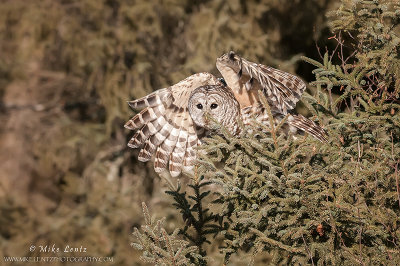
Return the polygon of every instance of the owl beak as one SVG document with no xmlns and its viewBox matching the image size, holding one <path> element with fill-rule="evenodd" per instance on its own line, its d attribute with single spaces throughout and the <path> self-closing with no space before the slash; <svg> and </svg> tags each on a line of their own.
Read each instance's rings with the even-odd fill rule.
<svg viewBox="0 0 400 266">
<path fill-rule="evenodd" d="M 204 115 L 204 126 L 206 129 L 210 129 L 211 125 L 212 127 L 213 121 L 211 115 L 209 112 L 205 112 Z"/>
<path fill-rule="evenodd" d="M 208 116 L 209 116 L 208 112 L 205 112 L 204 115 L 204 121 L 205 125 L 208 125 L 209 121 Z"/>
</svg>

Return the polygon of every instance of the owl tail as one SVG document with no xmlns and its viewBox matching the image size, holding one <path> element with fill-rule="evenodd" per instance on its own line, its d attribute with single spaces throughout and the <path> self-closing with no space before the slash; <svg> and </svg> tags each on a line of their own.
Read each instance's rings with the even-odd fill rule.
<svg viewBox="0 0 400 266">
<path fill-rule="evenodd" d="M 299 129 L 302 131 L 306 132 L 316 138 L 322 142 L 326 142 L 327 140 L 327 136 L 328 136 L 326 131 L 314 122 L 307 118 L 301 115 L 290 115 L 288 119 L 288 124 L 292 127 L 296 127 L 294 128 Z"/>
</svg>

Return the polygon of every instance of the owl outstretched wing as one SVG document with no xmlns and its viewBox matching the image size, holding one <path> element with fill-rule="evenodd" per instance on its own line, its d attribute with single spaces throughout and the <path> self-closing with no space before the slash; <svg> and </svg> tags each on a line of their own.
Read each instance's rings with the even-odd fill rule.
<svg viewBox="0 0 400 266">
<path fill-rule="evenodd" d="M 149 161 L 155 154 L 154 169 L 158 174 L 168 169 L 171 175 L 175 177 L 179 175 L 183 171 L 191 171 L 195 163 L 196 155 L 195 147 L 200 143 L 200 139 L 204 136 L 205 130 L 194 125 L 188 111 L 188 103 L 191 92 L 198 87 L 205 85 L 214 85 L 219 82 L 217 78 L 209 73 L 199 73 L 188 77 L 172 86 L 158 90 L 142 98 L 127 103 L 134 109 L 144 109 L 128 121 L 125 125 L 126 128 L 137 131 L 127 145 L 132 148 L 141 148 L 138 157 L 139 160 L 144 162 Z"/>
<path fill-rule="evenodd" d="M 294 109 L 306 87 L 305 83 L 299 78 L 289 73 L 264 65 L 251 62 L 243 58 L 231 51 L 218 58 L 216 64 L 218 69 L 224 78 L 229 87 L 233 90 L 242 107 L 246 107 L 259 102 L 257 91 L 262 90 L 272 108 L 276 108 L 281 114 L 286 115 L 290 109 Z"/>
<path fill-rule="evenodd" d="M 300 99 L 306 87 L 305 83 L 299 78 L 289 73 L 264 65 L 251 62 L 239 56 L 232 51 L 218 58 L 216 64 L 218 69 L 223 76 L 227 84 L 233 91 L 242 108 L 242 115 L 244 122 L 249 121 L 250 117 L 254 117 L 258 120 L 264 123 L 269 123 L 268 115 L 259 98 L 258 91 L 261 90 L 265 96 L 271 108 L 272 114 L 278 118 L 282 118 L 291 110 L 295 108 L 296 104 Z M 291 128 L 307 132 L 322 142 L 326 140 L 327 133 L 322 128 L 312 121 L 300 115 L 290 115 L 287 122 Z"/>
</svg>

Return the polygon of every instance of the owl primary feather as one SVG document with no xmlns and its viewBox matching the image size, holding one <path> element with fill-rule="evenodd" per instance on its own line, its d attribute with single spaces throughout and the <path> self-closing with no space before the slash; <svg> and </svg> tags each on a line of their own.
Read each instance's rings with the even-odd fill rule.
<svg viewBox="0 0 400 266">
<path fill-rule="evenodd" d="M 306 87 L 304 82 L 299 78 L 291 74 L 264 65 L 251 62 L 239 56 L 232 51 L 217 59 L 216 66 L 225 81 L 220 80 L 210 73 L 199 73 L 192 75 L 172 86 L 158 90 L 142 98 L 127 103 L 134 109 L 143 109 L 125 124 L 126 128 L 137 131 L 127 145 L 132 148 L 141 148 L 137 159 L 144 162 L 148 161 L 154 156 L 154 167 L 157 174 L 168 170 L 173 177 L 179 176 L 183 172 L 191 172 L 195 164 L 196 156 L 196 151 L 195 147 L 201 144 L 201 139 L 214 130 L 212 126 L 216 121 L 235 135 L 240 133 L 239 121 L 248 124 L 253 119 L 265 124 L 270 124 L 268 114 L 259 97 L 259 91 L 263 92 L 270 106 L 274 119 L 279 121 L 295 107 Z M 321 141 L 326 141 L 326 133 L 322 128 L 312 121 L 300 115 L 294 115 L 290 114 L 287 120 L 288 127 L 293 133 L 298 130 L 306 132 Z"/>
</svg>

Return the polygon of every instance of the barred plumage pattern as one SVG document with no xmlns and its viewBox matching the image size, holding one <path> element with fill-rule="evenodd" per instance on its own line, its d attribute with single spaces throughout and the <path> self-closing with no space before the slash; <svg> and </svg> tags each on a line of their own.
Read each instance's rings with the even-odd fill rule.
<svg viewBox="0 0 400 266">
<path fill-rule="evenodd" d="M 189 99 L 189 105 L 188 109 L 191 117 L 194 123 L 209 131 L 216 131 L 221 126 L 225 127 L 231 133 L 236 136 L 240 134 L 239 120 L 241 117 L 240 105 L 231 89 L 222 84 L 201 86 L 193 91 Z M 201 104 L 201 109 L 197 108 L 198 104 Z"/>
<path fill-rule="evenodd" d="M 226 82 L 227 87 L 213 75 L 209 73 L 200 73 L 192 75 L 172 86 L 158 90 L 142 98 L 127 103 L 134 109 L 143 109 L 125 124 L 126 128 L 137 131 L 128 143 L 130 148 L 141 148 L 137 159 L 144 162 L 149 161 L 155 154 L 154 167 L 156 172 L 160 173 L 168 170 L 171 175 L 175 177 L 180 175 L 182 171 L 191 172 L 194 166 L 196 157 L 196 147 L 201 144 L 201 139 L 208 133 L 210 128 L 205 124 L 205 113 L 217 111 L 209 108 L 211 101 L 218 104 L 224 111 L 212 114 L 217 121 L 228 128 L 233 134 L 238 134 L 238 126 L 236 117 L 240 118 L 246 125 L 252 118 L 269 125 L 268 115 L 259 98 L 258 91 L 262 91 L 267 99 L 274 117 L 277 121 L 286 115 L 296 105 L 305 89 L 305 85 L 303 81 L 294 75 L 269 67 L 247 61 L 231 51 L 217 59 L 217 67 Z M 307 132 L 321 141 L 326 141 L 326 132 L 312 121 L 300 115 L 289 115 L 287 122 L 292 132 L 296 129 Z M 207 112 L 195 113 L 199 110 L 192 106 L 190 111 L 188 105 L 190 101 L 194 102 L 197 99 L 201 103 L 205 103 Z"/>
<path fill-rule="evenodd" d="M 145 108 L 125 124 L 125 127 L 132 130 L 138 130 L 131 139 L 128 144 L 129 147 L 134 148 L 142 147 L 139 153 L 138 159 L 144 162 L 148 161 L 155 154 L 154 168 L 158 174 L 168 168 L 172 176 L 177 176 L 181 173 L 182 169 L 188 171 L 192 169 L 196 157 L 195 148 L 199 143 L 199 139 L 205 135 L 205 129 L 194 125 L 187 109 L 189 97 L 192 91 L 197 88 L 204 85 L 213 85 L 219 82 L 212 74 L 206 73 L 198 73 L 187 78 L 178 83 L 173 86 L 156 91 L 144 97 L 137 100 L 128 102 L 133 109 Z"/>
<path fill-rule="evenodd" d="M 255 101 L 259 103 L 257 91 L 262 90 L 268 101 L 270 106 L 274 107 L 281 113 L 285 115 L 287 114 L 288 110 L 292 110 L 300 99 L 306 87 L 305 83 L 299 78 L 293 75 L 271 67 L 251 62 L 237 55 L 233 51 L 217 59 L 217 67 L 225 79 L 225 77 L 237 76 L 235 78 L 226 78 L 228 85 L 233 91 L 237 93 L 237 98 L 241 97 L 243 93 L 254 92 L 252 95 Z"/>
<path fill-rule="evenodd" d="M 327 132 L 314 122 L 311 120 L 301 115 L 297 115 L 289 114 L 286 123 L 288 126 L 287 131 L 291 131 L 293 133 L 297 133 L 300 129 L 300 133 L 305 132 L 310 134 L 317 139 L 322 142 L 327 142 Z M 242 118 L 244 125 L 250 125 L 253 119 L 262 124 L 266 125 L 270 125 L 270 120 L 266 108 L 262 104 L 258 104 L 260 105 L 251 106 L 241 109 Z M 274 118 L 275 126 L 278 125 L 285 116 L 279 112 L 276 108 L 271 108 L 271 112 Z"/>
</svg>

